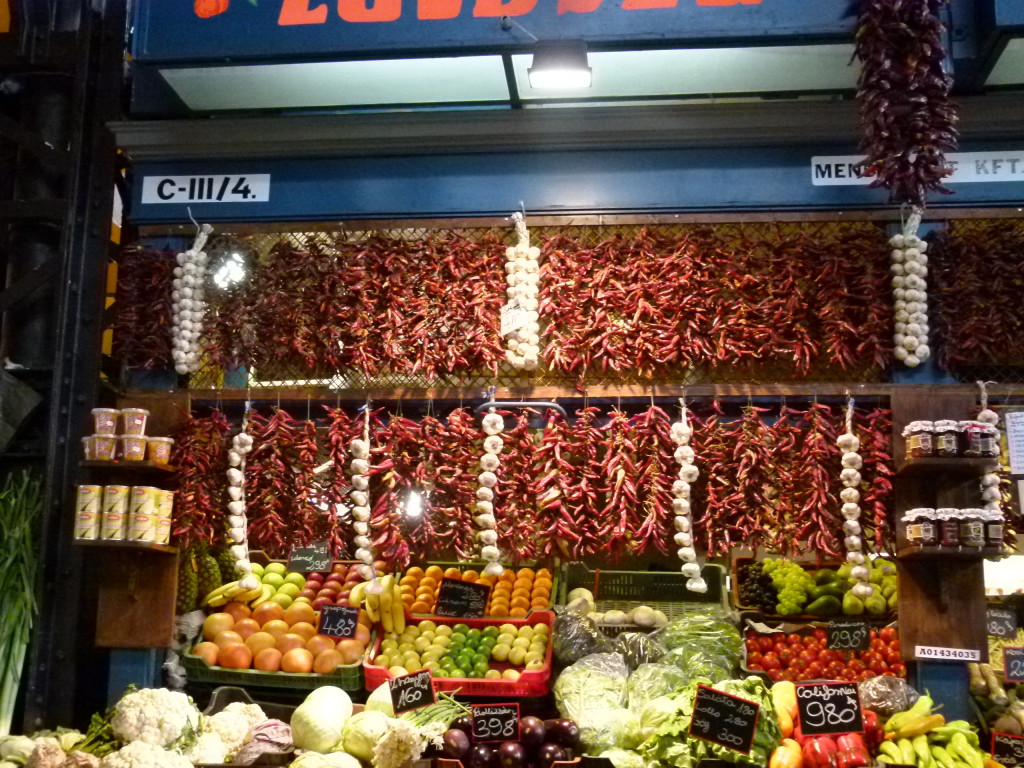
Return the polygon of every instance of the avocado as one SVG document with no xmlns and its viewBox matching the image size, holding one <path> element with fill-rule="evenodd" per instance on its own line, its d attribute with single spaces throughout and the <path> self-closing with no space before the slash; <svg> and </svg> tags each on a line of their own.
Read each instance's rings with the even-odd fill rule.
<svg viewBox="0 0 1024 768">
<path fill-rule="evenodd" d="M 814 577 L 815 584 L 820 585 L 824 585 L 832 583 L 838 580 L 839 577 L 835 571 L 830 569 L 820 569 L 815 572 Z"/>
<path fill-rule="evenodd" d="M 824 596 L 832 596 L 840 598 L 845 594 L 846 590 L 845 586 L 839 582 L 832 582 L 812 587 L 808 590 L 809 599 L 812 601 Z"/>
<path fill-rule="evenodd" d="M 829 595 L 823 595 L 812 602 L 807 606 L 806 613 L 818 616 L 831 616 L 839 613 L 841 606 L 840 602 L 837 596 Z"/>
</svg>

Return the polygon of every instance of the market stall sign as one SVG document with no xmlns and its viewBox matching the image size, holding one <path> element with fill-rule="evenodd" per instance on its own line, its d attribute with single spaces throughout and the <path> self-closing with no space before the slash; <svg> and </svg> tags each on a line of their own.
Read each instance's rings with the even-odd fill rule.
<svg viewBox="0 0 1024 768">
<path fill-rule="evenodd" d="M 318 633 L 329 637 L 345 639 L 354 637 L 358 625 L 359 609 L 337 605 L 323 605 L 320 610 L 318 625 Z"/>
<path fill-rule="evenodd" d="M 821 735 L 864 732 L 864 726 L 858 690 L 856 683 L 836 682 L 798 684 L 796 687 L 799 716 L 802 732 L 806 735 Z"/>
<path fill-rule="evenodd" d="M 760 707 L 754 702 L 719 691 L 703 685 L 698 685 L 689 731 L 690 736 L 714 743 L 744 754 L 749 754 L 752 746 Z"/>
<path fill-rule="evenodd" d="M 1005 151 L 946 153 L 945 158 L 954 171 L 943 183 L 947 184 L 1009 182 L 1024 182 L 1024 150 L 1008 150 Z M 810 161 L 811 181 L 814 186 L 853 186 L 870 184 L 875 178 L 864 175 L 861 164 L 866 157 L 857 155 L 839 155 L 835 156 L 813 156 Z"/>
<path fill-rule="evenodd" d="M 1024 766 L 1024 737 L 994 731 L 992 735 L 992 746 L 991 751 L 993 760 L 1004 766 Z"/>
<path fill-rule="evenodd" d="M 436 699 L 429 670 L 421 670 L 421 671 L 394 678 L 389 681 L 389 690 L 395 715 L 429 706 L 435 703 Z"/>
<path fill-rule="evenodd" d="M 328 550 L 327 541 L 314 541 L 308 546 L 292 548 L 288 561 L 288 570 L 298 572 L 326 572 L 330 570 L 332 558 Z"/>
<path fill-rule="evenodd" d="M 1024 647 L 1004 647 L 1003 652 L 1004 674 L 1005 683 L 1024 683 Z"/>
<path fill-rule="evenodd" d="M 973 649 L 966 649 L 937 647 L 917 645 L 915 647 L 914 656 L 915 660 L 936 661 L 958 661 L 977 662 L 981 660 L 980 651 Z"/>
<path fill-rule="evenodd" d="M 475 743 L 514 741 L 519 741 L 519 703 L 475 705 L 471 707 L 472 723 L 472 736 Z"/>
<path fill-rule="evenodd" d="M 486 584 L 471 582 L 465 582 L 443 577 L 439 591 L 434 614 L 441 616 L 467 618 L 478 618 L 484 616 L 491 587 Z"/>
<path fill-rule="evenodd" d="M 987 631 L 989 636 L 1001 638 L 1011 638 L 1016 636 L 1018 627 L 1017 624 L 1016 612 L 1012 610 L 997 608 L 989 608 L 987 611 Z"/>
<path fill-rule="evenodd" d="M 199 203 L 244 203 L 267 202 L 270 198 L 271 174 L 239 174 L 233 175 L 180 176 L 143 176 L 142 181 L 142 204 Z"/>
<path fill-rule="evenodd" d="M 870 647 L 870 632 L 868 622 L 852 620 L 837 620 L 828 622 L 826 643 L 827 641 L 827 650 L 853 651 L 864 651 Z"/>
</svg>

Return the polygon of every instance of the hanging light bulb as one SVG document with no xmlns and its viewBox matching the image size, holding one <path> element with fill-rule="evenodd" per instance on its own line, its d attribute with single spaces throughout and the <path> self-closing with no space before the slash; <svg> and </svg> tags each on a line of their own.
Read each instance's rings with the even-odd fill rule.
<svg viewBox="0 0 1024 768">
<path fill-rule="evenodd" d="M 412 489 L 407 494 L 403 509 L 405 517 L 411 520 L 418 520 L 422 517 L 423 509 L 422 497 L 419 491 Z"/>
</svg>

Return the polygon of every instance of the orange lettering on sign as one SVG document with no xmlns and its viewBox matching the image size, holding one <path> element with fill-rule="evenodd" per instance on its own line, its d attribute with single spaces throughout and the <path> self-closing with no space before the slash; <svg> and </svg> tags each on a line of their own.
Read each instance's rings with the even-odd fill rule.
<svg viewBox="0 0 1024 768">
<path fill-rule="evenodd" d="M 460 13 L 462 0 L 419 0 L 418 5 L 418 19 L 440 20 L 456 18 Z"/>
<path fill-rule="evenodd" d="M 473 17 L 486 17 L 519 16 L 527 14 L 533 10 L 536 5 L 537 0 L 476 0 Z"/>
<path fill-rule="evenodd" d="M 622 7 L 625 10 L 663 9 L 675 8 L 679 0 L 624 0 Z"/>
<path fill-rule="evenodd" d="M 558 5 L 558 14 L 571 13 L 589 13 L 595 11 L 601 4 L 602 0 L 559 0 Z"/>
<path fill-rule="evenodd" d="M 313 9 L 309 7 L 310 0 L 283 0 L 281 11 L 279 17 L 278 24 L 282 26 L 293 25 L 322 24 L 326 22 L 328 12 L 326 3 L 322 3 Z"/>
<path fill-rule="evenodd" d="M 338 14 L 343 20 L 354 23 L 377 22 L 388 22 L 397 20 L 401 14 L 401 0 L 338 0 Z"/>
<path fill-rule="evenodd" d="M 731 6 L 740 4 L 747 5 L 755 5 L 760 4 L 763 0 L 697 0 L 697 6 Z"/>
</svg>

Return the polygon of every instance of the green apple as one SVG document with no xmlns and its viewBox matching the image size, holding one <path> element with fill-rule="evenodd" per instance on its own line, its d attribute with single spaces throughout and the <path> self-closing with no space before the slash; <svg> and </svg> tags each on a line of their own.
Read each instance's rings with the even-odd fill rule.
<svg viewBox="0 0 1024 768">
<path fill-rule="evenodd" d="M 306 580 L 303 574 L 295 572 L 290 572 L 285 575 L 284 581 L 288 584 L 293 584 L 297 586 L 301 589 L 304 587 Z"/>
<path fill-rule="evenodd" d="M 281 575 L 283 583 L 283 577 L 287 570 L 285 563 L 274 562 L 267 565 L 264 569 L 265 573 L 272 574 Z"/>
<path fill-rule="evenodd" d="M 284 579 L 283 575 L 273 572 L 267 572 L 262 579 L 262 584 L 267 584 L 275 588 L 275 590 L 284 584 Z"/>
<path fill-rule="evenodd" d="M 281 605 L 281 607 L 286 609 L 293 604 L 293 598 L 287 594 L 277 593 L 270 598 L 271 601 Z"/>
<path fill-rule="evenodd" d="M 300 586 L 293 583 L 288 583 L 286 582 L 276 589 L 276 594 L 283 594 L 293 598 L 297 597 L 301 590 Z"/>
</svg>

